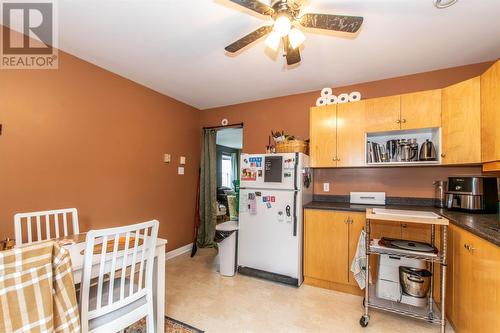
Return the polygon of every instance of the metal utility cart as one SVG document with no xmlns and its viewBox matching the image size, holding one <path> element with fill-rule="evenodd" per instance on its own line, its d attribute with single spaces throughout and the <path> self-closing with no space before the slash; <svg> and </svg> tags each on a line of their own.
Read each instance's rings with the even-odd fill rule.
<svg viewBox="0 0 500 333">
<path fill-rule="evenodd" d="M 365 246 L 366 250 L 366 269 L 365 274 L 369 276 L 370 268 L 370 256 L 384 254 L 404 258 L 418 259 L 431 263 L 430 269 L 432 274 L 430 282 L 430 290 L 427 297 L 427 306 L 421 307 L 406 304 L 381 298 L 375 296 L 375 286 L 368 283 L 365 289 L 364 309 L 364 313 L 360 319 L 360 326 L 365 327 L 368 325 L 370 317 L 369 312 L 371 308 L 395 313 L 414 318 L 423 320 L 440 325 L 441 329 L 441 333 L 445 333 L 445 304 L 446 300 L 445 295 L 447 236 L 447 228 L 449 223 L 448 219 L 442 217 L 432 213 L 426 212 L 400 211 L 396 210 L 371 208 L 366 210 L 366 224 L 365 228 L 366 236 Z M 438 253 L 405 253 L 392 248 L 376 246 L 370 239 L 371 222 L 378 221 L 392 221 L 396 223 L 413 223 L 430 225 L 431 231 L 431 245 L 435 247 L 435 240 L 436 226 L 441 226 L 441 244 Z M 440 283 L 440 295 L 441 302 L 438 306 L 434 301 L 433 295 L 434 279 L 434 264 L 438 263 L 441 270 Z"/>
</svg>

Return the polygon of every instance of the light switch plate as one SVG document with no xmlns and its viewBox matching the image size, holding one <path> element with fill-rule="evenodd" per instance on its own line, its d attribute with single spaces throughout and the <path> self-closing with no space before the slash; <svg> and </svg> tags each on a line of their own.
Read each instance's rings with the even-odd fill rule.
<svg viewBox="0 0 500 333">
<path fill-rule="evenodd" d="M 164 154 L 164 162 L 166 163 L 170 163 L 171 161 L 171 155 L 169 154 Z"/>
<path fill-rule="evenodd" d="M 185 169 L 184 171 L 184 167 L 178 167 L 178 175 L 184 175 Z"/>
<path fill-rule="evenodd" d="M 185 165 L 186 163 L 186 157 L 185 156 L 181 156 L 180 159 L 180 163 L 181 165 Z"/>
<path fill-rule="evenodd" d="M 330 184 L 328 183 L 323 183 L 323 192 L 329 192 L 330 190 Z"/>
</svg>

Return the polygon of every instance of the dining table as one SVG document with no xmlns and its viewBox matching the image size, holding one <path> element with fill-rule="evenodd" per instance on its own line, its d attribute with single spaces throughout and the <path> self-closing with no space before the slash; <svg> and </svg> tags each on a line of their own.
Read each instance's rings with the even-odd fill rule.
<svg viewBox="0 0 500 333">
<path fill-rule="evenodd" d="M 165 303 L 165 252 L 168 241 L 165 239 L 157 238 L 155 250 L 153 274 L 153 295 L 154 309 L 155 333 L 164 333 Z M 86 245 L 86 233 L 76 235 L 67 236 L 59 240 L 60 244 L 69 251 L 71 257 L 72 269 L 75 284 L 79 284 L 82 279 L 84 252 Z M 99 265 L 100 257 L 96 255 L 94 258 L 95 265 Z"/>
</svg>

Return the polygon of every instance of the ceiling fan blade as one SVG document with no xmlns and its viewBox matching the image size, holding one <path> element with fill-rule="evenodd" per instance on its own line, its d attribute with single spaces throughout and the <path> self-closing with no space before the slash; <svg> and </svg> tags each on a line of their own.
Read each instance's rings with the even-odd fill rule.
<svg viewBox="0 0 500 333">
<path fill-rule="evenodd" d="M 245 47 L 250 44 L 271 32 L 273 28 L 272 26 L 263 26 L 256 30 L 243 37 L 235 42 L 226 47 L 225 50 L 230 53 L 234 53 Z"/>
<path fill-rule="evenodd" d="M 301 25 L 305 27 L 321 29 L 337 31 L 350 33 L 354 33 L 358 31 L 361 26 L 363 22 L 363 17 L 322 14 L 316 14 L 310 13 L 302 16 L 300 20 Z"/>
<path fill-rule="evenodd" d="M 271 7 L 265 4 L 264 4 L 257 0 L 229 0 L 232 2 L 259 13 L 265 15 L 271 15 L 275 12 L 274 11 Z"/>
<path fill-rule="evenodd" d="M 299 63 L 301 60 L 299 48 L 293 49 L 289 40 L 288 37 L 284 37 L 284 43 L 286 46 L 286 55 L 287 65 L 293 65 Z"/>
</svg>

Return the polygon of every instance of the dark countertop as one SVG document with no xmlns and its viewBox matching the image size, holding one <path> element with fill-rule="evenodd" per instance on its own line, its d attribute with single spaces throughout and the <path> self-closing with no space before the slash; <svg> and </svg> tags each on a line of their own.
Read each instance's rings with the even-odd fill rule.
<svg viewBox="0 0 500 333">
<path fill-rule="evenodd" d="M 380 207 L 391 209 L 400 209 L 428 211 L 432 211 L 444 217 L 449 219 L 451 223 L 468 231 L 479 237 L 488 241 L 500 247 L 500 232 L 490 228 L 495 227 L 500 228 L 500 218 L 498 214 L 475 214 L 456 211 L 450 211 L 430 206 L 406 205 L 388 205 L 384 206 L 351 204 L 343 202 L 313 201 L 305 205 L 304 204 L 304 209 L 309 209 L 332 210 L 344 211 L 365 212 L 367 208 Z"/>
</svg>

